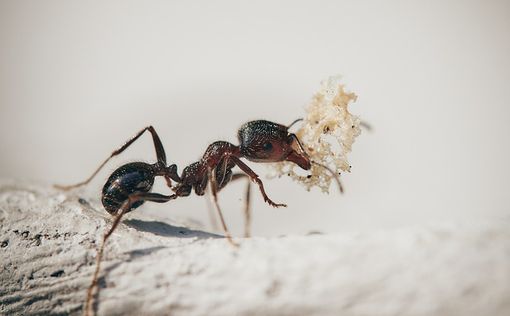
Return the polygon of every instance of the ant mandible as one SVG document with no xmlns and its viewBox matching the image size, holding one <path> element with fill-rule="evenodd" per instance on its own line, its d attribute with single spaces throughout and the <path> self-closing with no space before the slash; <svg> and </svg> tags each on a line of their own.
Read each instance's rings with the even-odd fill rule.
<svg viewBox="0 0 510 316">
<path fill-rule="evenodd" d="M 119 155 L 147 131 L 151 133 L 157 157 L 157 162 L 153 164 L 141 162 L 134 162 L 123 165 L 114 171 L 108 179 L 102 190 L 102 203 L 107 212 L 114 216 L 113 224 L 109 230 L 105 233 L 96 258 L 96 269 L 90 286 L 87 293 L 86 314 L 89 314 L 93 291 L 97 283 L 102 258 L 106 241 L 118 225 L 124 215 L 140 206 L 146 201 L 162 203 L 181 197 L 185 197 L 191 194 L 192 188 L 198 196 L 204 195 L 208 183 L 212 193 L 213 201 L 221 222 L 223 230 L 227 239 L 232 245 L 237 246 L 233 241 L 225 223 L 217 198 L 217 193 L 231 181 L 246 177 L 257 184 L 265 202 L 274 207 L 286 207 L 285 204 L 275 203 L 267 196 L 262 182 L 259 177 L 241 158 L 256 162 L 272 162 L 289 161 L 294 163 L 305 170 L 309 170 L 312 163 L 322 166 L 332 173 L 327 167 L 311 161 L 296 135 L 289 132 L 289 128 L 302 119 L 299 119 L 287 126 L 264 120 L 251 121 L 243 125 L 238 132 L 239 146 L 223 141 L 217 141 L 209 145 L 201 159 L 185 167 L 179 177 L 176 164 L 167 165 L 166 155 L 161 141 L 154 127 L 148 126 L 140 131 L 122 146 L 113 152 L 95 171 L 89 178 L 78 184 L 67 186 L 55 186 L 60 189 L 67 190 L 85 185 L 90 182 L 108 161 L 115 156 Z M 166 195 L 151 192 L 156 176 L 162 176 L 174 194 Z M 247 228 L 249 225 L 249 195 L 250 189 L 248 185 L 245 213 Z M 243 173 L 232 174 L 232 170 L 236 165 Z M 338 177 L 335 176 L 336 181 L 340 185 Z"/>
</svg>

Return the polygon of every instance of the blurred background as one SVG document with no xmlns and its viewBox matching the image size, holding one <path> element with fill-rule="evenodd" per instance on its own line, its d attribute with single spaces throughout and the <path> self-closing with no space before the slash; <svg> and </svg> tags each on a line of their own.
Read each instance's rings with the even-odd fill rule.
<svg viewBox="0 0 510 316">
<path fill-rule="evenodd" d="M 258 191 L 253 190 L 254 235 L 273 236 L 291 233 L 361 231 L 447 222 L 510 220 L 510 108 L 510 5 L 508 1 L 424 1 L 420 2 L 302 1 L 0 1 L 0 177 L 66 184 L 84 180 L 112 151 L 146 125 L 153 124 L 162 138 L 169 160 L 181 168 L 201 157 L 208 144 L 218 139 L 237 143 L 236 130 L 246 121 L 262 118 L 286 124 L 303 115 L 304 108 L 324 78 L 341 73 L 348 89 L 360 96 L 350 110 L 374 127 L 373 132 L 364 131 L 355 144 L 351 156 L 352 173 L 342 176 L 346 194 L 323 194 L 317 190 L 309 192 L 287 178 L 265 180 L 266 189 L 272 200 L 289 204 L 287 209 L 274 209 L 263 203 Z M 147 203 L 139 212 L 156 217 L 195 221 L 209 227 L 205 199 L 194 196 L 160 205 Z M 110 163 L 83 192 L 97 201 L 104 181 L 117 166 L 133 160 L 155 161 L 151 137 L 145 136 L 121 156 Z M 236 236 L 242 234 L 243 183 L 232 183 L 219 197 L 229 226 Z M 249 163 L 265 179 L 266 166 Z M 169 190 L 159 182 L 156 190 L 165 194 Z"/>
</svg>

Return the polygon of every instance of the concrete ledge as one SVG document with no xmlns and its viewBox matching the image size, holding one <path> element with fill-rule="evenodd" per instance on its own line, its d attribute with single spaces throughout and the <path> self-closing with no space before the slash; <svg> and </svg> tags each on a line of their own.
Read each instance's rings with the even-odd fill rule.
<svg viewBox="0 0 510 316">
<path fill-rule="evenodd" d="M 365 234 L 343 234 L 237 239 L 242 247 L 234 249 L 220 236 L 190 229 L 175 224 L 151 220 L 134 212 L 127 217 L 108 243 L 101 274 L 101 290 L 97 298 L 98 315 L 398 315 L 510 315 L 510 223 L 486 223 L 467 226 L 447 225 L 376 232 Z M 64 194 L 48 187 L 5 181 L 0 183 L 0 255 L 2 266 L 0 277 L 0 314 L 80 314 L 93 270 L 96 243 L 111 220 L 96 201 L 80 201 L 76 193 Z"/>
</svg>

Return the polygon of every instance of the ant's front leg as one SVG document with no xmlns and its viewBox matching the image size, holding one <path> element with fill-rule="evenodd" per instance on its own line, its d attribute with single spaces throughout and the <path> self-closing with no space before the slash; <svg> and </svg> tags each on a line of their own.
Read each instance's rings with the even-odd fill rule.
<svg viewBox="0 0 510 316">
<path fill-rule="evenodd" d="M 63 186 L 65 185 L 55 185 L 56 189 L 68 190 L 88 184 L 97 174 L 111 158 L 120 154 L 139 138 L 144 132 L 148 130 L 152 135 L 158 162 L 166 166 L 166 155 L 163 146 L 159 137 L 156 131 L 152 126 L 148 126 L 138 132 L 135 136 L 130 139 L 123 145 L 119 148 L 112 152 L 110 156 L 97 168 L 91 176 L 84 181 L 73 185 Z"/>
<path fill-rule="evenodd" d="M 233 156 L 231 156 L 228 158 L 233 160 L 232 161 L 244 172 L 250 177 L 250 179 L 258 184 L 260 190 L 265 202 L 269 204 L 274 207 L 285 207 L 288 205 L 284 204 L 281 204 L 273 202 L 267 195 L 264 189 L 263 183 L 262 182 L 257 174 L 243 162 L 237 157 Z"/>
<path fill-rule="evenodd" d="M 116 214 L 111 227 L 103 236 L 102 244 L 97 252 L 96 261 L 96 268 L 90 285 L 87 292 L 87 297 L 85 309 L 85 315 L 91 315 L 91 311 L 93 295 L 94 290 L 97 286 L 101 263 L 105 245 L 108 239 L 112 234 L 120 222 L 124 214 L 128 212 L 133 204 L 139 201 L 150 201 L 159 203 L 163 203 L 171 200 L 177 198 L 177 195 L 175 194 L 169 196 L 156 193 L 144 192 L 136 192 L 131 194 L 118 210 Z"/>
</svg>

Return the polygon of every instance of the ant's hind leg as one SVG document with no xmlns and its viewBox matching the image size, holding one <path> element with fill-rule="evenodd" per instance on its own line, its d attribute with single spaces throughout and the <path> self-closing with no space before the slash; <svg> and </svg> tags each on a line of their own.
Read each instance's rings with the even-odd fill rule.
<svg viewBox="0 0 510 316">
<path fill-rule="evenodd" d="M 97 286 L 101 263 L 105 245 L 108 239 L 112 234 L 120 222 L 124 214 L 130 210 L 132 205 L 138 201 L 150 201 L 159 203 L 163 203 L 173 199 L 178 198 L 176 194 L 169 196 L 156 193 L 140 192 L 135 192 L 129 196 L 128 200 L 124 202 L 115 215 L 111 228 L 103 235 L 103 239 L 99 249 L 98 248 L 96 259 L 96 268 L 90 285 L 87 292 L 87 298 L 85 308 L 85 314 L 86 316 L 90 315 L 94 290 Z"/>
<path fill-rule="evenodd" d="M 130 139 L 123 145 L 119 148 L 113 151 L 109 157 L 99 165 L 99 167 L 95 170 L 91 176 L 84 181 L 73 185 L 63 186 L 65 185 L 53 185 L 58 189 L 64 190 L 68 190 L 88 184 L 97 174 L 111 158 L 120 154 L 139 138 L 144 132 L 148 130 L 152 135 L 158 162 L 166 165 L 166 155 L 163 146 L 159 137 L 156 131 L 152 126 L 148 126 L 138 132 L 135 136 Z"/>
<path fill-rule="evenodd" d="M 258 184 L 260 191 L 264 199 L 264 201 L 274 207 L 285 207 L 288 205 L 284 204 L 281 204 L 273 202 L 267 195 L 264 189 L 263 183 L 262 182 L 257 174 L 243 162 L 238 158 L 234 156 L 232 156 L 228 159 L 232 159 L 233 162 L 244 172 L 250 177 L 250 179 Z"/>
<path fill-rule="evenodd" d="M 245 218 L 244 237 L 251 237 L 251 208 L 250 210 L 251 204 L 251 180 L 248 175 L 241 173 L 237 173 L 239 174 L 234 174 L 231 179 L 231 181 L 233 181 L 239 179 L 248 179 L 247 183 L 245 195 L 244 214 Z"/>
</svg>

